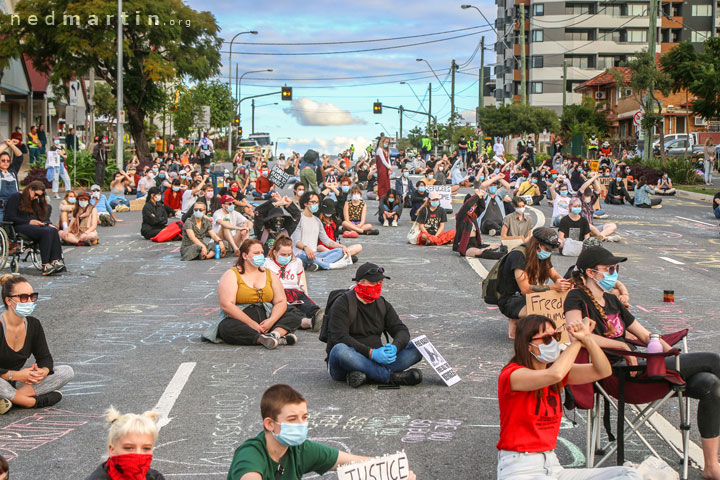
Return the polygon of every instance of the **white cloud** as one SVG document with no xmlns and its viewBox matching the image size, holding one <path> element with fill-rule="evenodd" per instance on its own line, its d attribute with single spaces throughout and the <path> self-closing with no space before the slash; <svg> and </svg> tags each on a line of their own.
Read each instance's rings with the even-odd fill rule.
<svg viewBox="0 0 720 480">
<path fill-rule="evenodd" d="M 296 118 L 299 124 L 307 126 L 333 126 L 359 124 L 366 124 L 365 120 L 353 116 L 350 112 L 343 110 L 336 106 L 330 103 L 320 103 L 309 98 L 300 98 L 292 100 L 292 106 L 283 110 L 288 114 Z"/>
<path fill-rule="evenodd" d="M 350 147 L 350 145 L 354 145 L 355 149 L 355 159 L 363 155 L 367 146 L 376 141 L 360 136 L 353 137 L 339 136 L 328 138 L 322 138 L 316 137 L 312 139 L 304 138 L 294 138 L 287 141 L 286 155 L 293 151 L 297 151 L 302 155 L 307 149 L 313 149 L 317 151 L 321 154 L 329 154 L 334 155 L 342 152 Z M 280 144 L 281 150 L 284 145 Z"/>
<path fill-rule="evenodd" d="M 462 121 L 470 124 L 475 125 L 476 123 L 476 111 L 474 110 L 463 110 L 459 112 L 459 113 L 462 119 Z"/>
</svg>

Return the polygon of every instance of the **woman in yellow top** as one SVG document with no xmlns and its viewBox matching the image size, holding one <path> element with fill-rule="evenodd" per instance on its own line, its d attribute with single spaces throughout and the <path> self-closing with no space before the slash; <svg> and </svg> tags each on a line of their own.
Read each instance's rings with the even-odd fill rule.
<svg viewBox="0 0 720 480">
<path fill-rule="evenodd" d="M 255 345 L 260 344 L 269 349 L 274 349 L 279 345 L 294 345 L 299 340 L 293 332 L 300 326 L 301 316 L 295 308 L 288 309 L 285 293 L 280 278 L 263 267 L 265 260 L 262 242 L 255 239 L 246 239 L 240 247 L 240 253 L 236 266 L 229 270 L 221 277 L 218 288 L 220 307 L 227 316 L 218 325 L 217 336 L 224 342 L 235 345 Z"/>
</svg>

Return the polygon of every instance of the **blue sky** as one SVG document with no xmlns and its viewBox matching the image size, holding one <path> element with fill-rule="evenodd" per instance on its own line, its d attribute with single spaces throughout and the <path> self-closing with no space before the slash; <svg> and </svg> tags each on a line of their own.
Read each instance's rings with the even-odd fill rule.
<svg viewBox="0 0 720 480">
<path fill-rule="evenodd" d="M 486 48 L 493 48 L 494 34 L 474 9 L 462 10 L 459 6 L 467 1 L 447 0 L 418 2 L 370 0 L 315 0 L 304 2 L 282 0 L 252 1 L 215 1 L 185 0 L 193 9 L 212 11 L 221 27 L 220 37 L 228 41 L 239 31 L 257 30 L 259 35 L 239 35 L 233 45 L 232 67 L 228 60 L 229 43 L 222 48 L 223 71 L 220 79 L 226 81 L 231 67 L 234 85 L 236 63 L 241 74 L 253 70 L 273 69 L 272 73 L 247 74 L 242 80 L 241 97 L 279 91 L 280 85 L 293 86 L 293 102 L 280 102 L 279 95 L 256 99 L 255 131 L 270 132 L 273 139 L 291 136 L 279 144 L 279 152 L 294 150 L 302 153 L 308 148 L 315 148 L 324 153 L 334 153 L 354 143 L 357 150 L 361 150 L 384 129 L 374 122 L 380 122 L 393 137 L 399 128 L 399 114 L 386 108 L 381 116 L 372 114 L 372 104 L 377 98 L 385 104 L 422 111 L 428 108 L 427 97 L 428 83 L 432 82 L 432 110 L 444 122 L 450 115 L 450 99 L 424 62 L 416 62 L 416 58 L 425 58 L 432 66 L 449 93 L 450 89 L 449 71 L 452 58 L 462 66 L 456 77 L 456 109 L 460 114 L 477 106 L 479 53 L 469 62 L 481 38 L 485 35 Z M 379 51 L 325 55 L 276 55 L 282 53 L 328 52 L 377 48 L 431 41 L 461 35 L 467 36 L 446 41 Z M 343 42 L 429 34 L 460 29 L 468 29 L 445 34 L 390 41 L 329 45 L 297 45 L 308 42 Z M 426 116 L 406 114 L 403 121 L 403 131 L 426 123 Z M 242 125 L 246 135 L 251 129 L 250 100 L 242 103 Z M 491 2 L 473 2 L 493 22 L 496 9 Z M 485 50 L 486 66 L 494 61 L 494 52 Z M 408 85 L 398 84 L 406 80 L 423 103 L 422 107 Z M 240 43 L 285 43 L 289 45 L 253 45 Z M 398 73 L 391 77 L 366 77 Z M 270 53 L 275 55 L 255 55 L 249 53 Z"/>
</svg>

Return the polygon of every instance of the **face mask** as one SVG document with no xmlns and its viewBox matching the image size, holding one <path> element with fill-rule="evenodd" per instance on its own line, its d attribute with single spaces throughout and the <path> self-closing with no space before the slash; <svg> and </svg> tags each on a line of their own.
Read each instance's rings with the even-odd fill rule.
<svg viewBox="0 0 720 480">
<path fill-rule="evenodd" d="M 152 169 L 153 173 L 157 174 L 159 170 L 156 168 L 154 168 Z"/>
<path fill-rule="evenodd" d="M 485 179 L 485 176 L 479 176 L 479 180 L 482 181 L 486 180 Z"/>
<path fill-rule="evenodd" d="M 418 187 L 418 189 L 419 193 L 424 193 L 426 191 L 426 187 L 422 186 Z"/>
<path fill-rule="evenodd" d="M 396 198 L 389 198 L 387 199 L 388 203 L 394 203 L 395 199 Z"/>
<path fill-rule="evenodd" d="M 91 197 L 94 198 L 99 198 L 100 196 L 100 192 L 95 191 L 91 193 Z"/>
<path fill-rule="evenodd" d="M 521 182 L 521 183 L 525 181 L 526 179 L 526 178 L 521 176 L 521 177 L 518 178 L 519 182 Z"/>
<path fill-rule="evenodd" d="M 316 213 L 319 209 L 319 205 L 317 204 L 313 204 L 315 205 L 309 205 L 309 209 L 311 213 Z"/>
<path fill-rule="evenodd" d="M 538 259 L 540 260 L 544 260 L 550 258 L 551 254 L 551 252 L 543 249 L 540 249 L 537 254 Z"/>
<path fill-rule="evenodd" d="M 230 176 L 230 174 L 229 173 L 225 173 L 224 176 L 225 178 L 229 178 Z"/>
<path fill-rule="evenodd" d="M 159 194 L 155 196 L 155 200 L 156 202 L 160 202 L 162 200 L 162 196 Z"/>
<path fill-rule="evenodd" d="M 180 189 L 180 187 L 178 186 L 172 186 L 172 190 L 176 192 L 178 192 Z"/>
<path fill-rule="evenodd" d="M 430 202 L 431 207 L 435 208 L 439 206 L 440 202 L 435 200 Z"/>
<path fill-rule="evenodd" d="M 36 306 L 36 302 L 28 302 L 24 303 L 16 303 L 15 309 L 15 313 L 23 318 L 32 314 Z"/>
<path fill-rule="evenodd" d="M 167 176 L 163 173 L 160 173 L 158 176 L 159 178 L 163 179 Z"/>
<path fill-rule="evenodd" d="M 303 196 L 304 194 L 304 190 L 299 190 L 296 192 L 296 196 L 299 198 Z"/>
<path fill-rule="evenodd" d="M 212 199 L 214 195 L 213 196 L 213 192 L 206 192 L 206 194 L 205 195 L 208 200 Z"/>
<path fill-rule="evenodd" d="M 350 186 L 346 185 L 342 185 L 341 188 L 342 192 L 345 193 L 349 192 L 350 188 Z"/>
<path fill-rule="evenodd" d="M 542 363 L 546 364 L 555 362 L 561 354 L 560 345 L 554 338 L 549 345 L 535 345 L 539 350 L 541 354 L 537 355 L 531 352 L 536 359 Z"/>
<path fill-rule="evenodd" d="M 630 173 L 631 171 L 630 167 L 629 169 L 628 167 L 626 170 L 626 173 Z"/>
<path fill-rule="evenodd" d="M 76 198 L 74 197 L 70 197 L 67 199 L 68 203 L 73 204 L 77 203 L 76 202 Z"/>
<path fill-rule="evenodd" d="M 551 176 L 553 180 L 557 178 L 557 174 L 552 174 Z"/>
<path fill-rule="evenodd" d="M 377 173 L 374 173 L 373 176 L 373 178 L 377 178 Z"/>
<path fill-rule="evenodd" d="M 568 195 L 568 191 L 566 190 L 561 190 L 560 193 L 561 195 L 566 197 Z"/>
<path fill-rule="evenodd" d="M 268 175 L 268 171 L 266 170 L 262 170 L 262 172 L 261 172 L 263 177 L 264 177 Z"/>
<path fill-rule="evenodd" d="M 230 191 L 237 192 L 239 191 L 239 187 L 237 186 L 232 186 Z"/>
<path fill-rule="evenodd" d="M 301 445 L 307 439 L 308 427 L 308 423 L 297 424 L 293 423 L 281 423 L 281 432 L 278 434 L 273 434 L 276 440 L 283 445 L 288 447 Z"/>
<path fill-rule="evenodd" d="M 277 259 L 277 263 L 284 266 L 289 264 L 292 258 L 291 256 L 278 256 Z"/>
<path fill-rule="evenodd" d="M 429 174 L 428 177 L 428 179 L 433 179 L 434 177 L 434 175 L 433 174 Z"/>
<path fill-rule="evenodd" d="M 355 195 L 352 195 L 352 200 L 355 201 L 360 201 L 361 199 L 361 195 L 357 194 L 353 194 Z"/>
<path fill-rule="evenodd" d="M 235 205 L 232 205 L 232 204 L 226 207 L 226 208 L 228 212 L 233 212 L 235 209 Z"/>
<path fill-rule="evenodd" d="M 441 173 L 444 169 L 444 167 L 439 167 L 438 169 Z"/>
<path fill-rule="evenodd" d="M 252 261 L 251 262 L 254 266 L 259 267 L 263 266 L 265 262 L 265 258 L 263 254 L 259 254 L 252 257 Z"/>
<path fill-rule="evenodd" d="M 146 478 L 153 458 L 152 454 L 134 454 L 128 454 L 116 455 L 108 458 L 107 462 L 108 476 L 112 479 L 117 479 Z"/>
<path fill-rule="evenodd" d="M 181 175 L 180 178 L 184 180 L 185 179 L 187 179 L 187 176 L 185 175 Z"/>
<path fill-rule="evenodd" d="M 604 277 L 602 281 L 596 281 L 599 286 L 605 291 L 609 291 L 613 289 L 618 279 L 618 273 L 617 271 L 611 275 L 608 273 L 603 273 Z"/>
<path fill-rule="evenodd" d="M 490 187 L 489 188 L 489 193 L 491 194 L 495 194 L 497 191 L 497 186 L 492 186 Z"/>
<path fill-rule="evenodd" d="M 403 172 L 404 179 L 405 178 L 409 178 L 409 172 Z"/>
<path fill-rule="evenodd" d="M 202 218 L 204 216 L 204 212 L 202 211 L 193 211 L 193 214 L 195 218 Z"/>
<path fill-rule="evenodd" d="M 535 178 L 534 178 L 530 180 L 532 181 L 531 182 L 534 184 L 535 184 L 539 181 Z"/>
<path fill-rule="evenodd" d="M 60 145 L 60 141 L 59 140 L 55 140 L 54 143 L 56 145 Z"/>
<path fill-rule="evenodd" d="M 359 298 L 366 302 L 372 302 L 376 300 L 381 297 L 382 291 L 382 283 L 373 286 L 369 285 L 362 285 L 358 283 L 355 285 L 354 289 Z"/>
<path fill-rule="evenodd" d="M 496 174 L 500 173 L 500 169 L 496 168 L 494 171 L 494 174 Z"/>
<path fill-rule="evenodd" d="M 515 211 L 519 214 L 524 214 L 525 210 L 525 208 L 523 207 L 519 208 L 516 208 Z"/>
<path fill-rule="evenodd" d="M 617 178 L 616 179 L 616 180 L 618 183 L 622 181 L 622 179 L 623 178 L 619 177 Z"/>
<path fill-rule="evenodd" d="M 79 201 L 79 206 L 82 208 L 84 208 L 88 206 L 89 202 L 87 201 Z"/>
<path fill-rule="evenodd" d="M 582 210 L 582 208 L 580 207 L 573 207 L 571 210 L 573 214 L 580 214 Z"/>
<path fill-rule="evenodd" d="M 583 197 L 583 201 L 586 203 L 590 203 L 592 199 L 592 197 Z"/>
</svg>

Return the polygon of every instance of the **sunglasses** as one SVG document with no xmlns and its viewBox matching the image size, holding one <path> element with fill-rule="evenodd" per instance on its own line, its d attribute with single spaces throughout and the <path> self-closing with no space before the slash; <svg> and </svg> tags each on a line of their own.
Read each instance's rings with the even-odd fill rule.
<svg viewBox="0 0 720 480">
<path fill-rule="evenodd" d="M 611 274 L 609 275 L 614 275 L 617 271 L 619 274 L 619 265 L 614 265 L 616 266 L 609 266 L 608 269 L 607 273 Z M 597 270 L 592 270 L 598 273 L 604 273 L 606 272 L 601 272 Z"/>
<path fill-rule="evenodd" d="M 19 298 L 21 303 L 25 303 L 29 301 L 36 302 L 39 296 L 39 292 L 35 292 L 31 294 L 19 294 L 9 295 L 9 297 L 14 298 Z"/>
<path fill-rule="evenodd" d="M 366 274 L 372 275 L 379 274 L 377 273 L 383 274 L 385 271 L 383 267 L 379 267 L 375 268 L 372 268 L 367 271 Z"/>
</svg>

